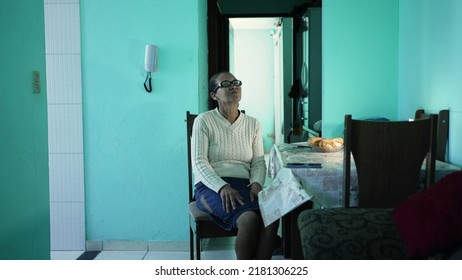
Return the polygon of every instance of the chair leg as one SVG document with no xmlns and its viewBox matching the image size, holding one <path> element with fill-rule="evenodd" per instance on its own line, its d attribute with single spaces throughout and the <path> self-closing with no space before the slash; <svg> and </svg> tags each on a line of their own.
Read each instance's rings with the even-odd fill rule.
<svg viewBox="0 0 462 280">
<path fill-rule="evenodd" d="M 201 258 L 201 246 L 200 242 L 201 243 L 200 239 L 197 235 L 196 233 L 196 260 L 200 260 Z"/>
<path fill-rule="evenodd" d="M 194 260 L 194 233 L 190 225 L 190 260 Z"/>
</svg>

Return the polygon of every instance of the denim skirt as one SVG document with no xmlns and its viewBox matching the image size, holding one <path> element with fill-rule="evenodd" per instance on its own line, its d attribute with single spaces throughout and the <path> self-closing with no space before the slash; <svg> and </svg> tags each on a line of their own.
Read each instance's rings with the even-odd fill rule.
<svg viewBox="0 0 462 280">
<path fill-rule="evenodd" d="M 257 196 L 252 202 L 250 199 L 250 193 L 249 180 L 241 178 L 223 177 L 223 180 L 230 184 L 231 187 L 239 192 L 243 199 L 244 205 L 236 202 L 236 209 L 232 210 L 228 213 L 223 209 L 222 202 L 220 195 L 200 182 L 195 185 L 195 194 L 197 207 L 203 211 L 209 213 L 214 221 L 223 228 L 227 230 L 233 229 L 236 225 L 237 220 L 241 214 L 247 211 L 259 211 L 259 206 Z"/>
</svg>

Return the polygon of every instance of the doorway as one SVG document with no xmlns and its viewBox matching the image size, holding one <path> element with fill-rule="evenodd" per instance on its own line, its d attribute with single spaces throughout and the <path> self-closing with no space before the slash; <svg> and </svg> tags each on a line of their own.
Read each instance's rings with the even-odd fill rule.
<svg viewBox="0 0 462 280">
<path fill-rule="evenodd" d="M 284 75 L 283 62 L 283 30 L 282 32 L 283 18 L 272 17 L 270 18 L 230 18 L 229 31 L 229 70 L 237 77 L 243 81 L 243 97 L 240 103 L 240 108 L 245 109 L 248 114 L 258 119 L 262 125 L 264 148 L 267 154 L 274 143 L 283 142 L 283 133 L 280 128 L 281 127 L 283 110 L 282 111 L 283 80 L 286 75 L 291 81 L 290 72 Z M 288 18 L 284 24 L 290 24 Z"/>
<path fill-rule="evenodd" d="M 257 0 L 247 1 L 241 5 L 232 0 L 208 0 L 208 12 L 209 76 L 220 71 L 229 70 L 242 79 L 239 68 L 246 67 L 243 71 L 249 69 L 255 60 L 256 56 L 252 56 L 244 61 L 236 64 L 234 51 L 242 44 L 236 40 L 236 28 L 233 24 L 237 20 L 246 20 L 254 25 L 258 25 L 257 20 L 269 22 L 273 27 L 267 37 L 273 37 L 273 50 L 271 62 L 273 65 L 269 67 L 264 63 L 263 70 L 259 68 L 253 70 L 247 81 L 258 80 L 257 75 L 267 76 L 267 71 L 270 67 L 273 77 L 268 79 L 267 84 L 271 84 L 272 88 L 268 94 L 257 100 L 253 100 L 251 104 L 259 104 L 254 111 L 259 114 L 265 110 L 273 114 L 271 128 L 264 132 L 265 151 L 271 147 L 271 143 L 304 141 L 309 136 L 309 124 L 320 119 L 322 105 L 321 98 L 309 98 L 313 92 L 309 90 L 308 85 L 321 84 L 321 62 L 315 67 L 309 63 L 316 60 L 308 59 L 306 54 L 312 55 L 310 45 L 314 40 L 306 34 L 315 34 L 304 29 L 309 9 L 316 8 L 320 9 L 322 5 L 322 0 L 299 0 L 281 1 L 269 4 L 265 1 Z M 243 89 L 243 106 L 245 106 L 246 92 L 257 92 L 259 88 L 249 89 L 246 85 Z M 317 73 L 318 82 L 311 81 L 311 73 Z M 312 108 L 317 110 L 318 115 L 308 121 L 311 112 L 315 112 Z M 323 91 L 319 88 L 317 96 L 321 97 Z M 278 24 L 274 25 L 274 19 L 280 19 Z M 246 111 L 254 113 L 252 108 L 246 108 Z M 248 42 L 256 38 L 247 37 Z M 318 57 L 320 62 L 322 54 L 318 53 Z M 319 23 L 318 27 L 321 35 L 321 27 Z M 321 44 L 320 36 L 317 43 Z M 319 103 L 314 105 L 314 100 Z"/>
</svg>

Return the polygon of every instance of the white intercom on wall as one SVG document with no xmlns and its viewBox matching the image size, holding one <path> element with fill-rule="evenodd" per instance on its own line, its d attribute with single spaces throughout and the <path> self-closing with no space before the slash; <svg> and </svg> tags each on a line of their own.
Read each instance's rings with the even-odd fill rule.
<svg viewBox="0 0 462 280">
<path fill-rule="evenodd" d="M 146 72 L 153 72 L 157 71 L 157 46 L 149 44 L 146 45 L 145 56 L 145 68 Z"/>
<path fill-rule="evenodd" d="M 145 70 L 147 73 L 146 79 L 144 85 L 145 88 L 147 92 L 151 92 L 152 90 L 151 77 L 151 72 L 153 72 L 157 71 L 157 46 L 151 44 L 147 44 L 146 46 L 145 53 Z"/>
</svg>

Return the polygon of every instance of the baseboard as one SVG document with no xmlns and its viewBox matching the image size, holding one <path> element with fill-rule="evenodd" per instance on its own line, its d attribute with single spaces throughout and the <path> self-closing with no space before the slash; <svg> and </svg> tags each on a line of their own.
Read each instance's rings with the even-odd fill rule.
<svg viewBox="0 0 462 280">
<path fill-rule="evenodd" d="M 98 241 L 86 240 L 86 251 L 189 251 L 189 242 L 187 241 L 150 241 L 149 242 L 143 241 L 122 241 L 116 240 L 102 241 Z"/>
</svg>

